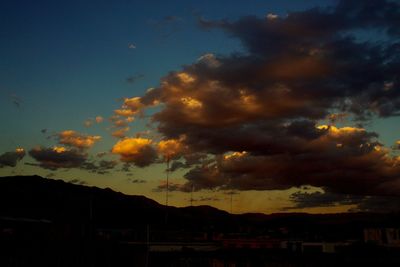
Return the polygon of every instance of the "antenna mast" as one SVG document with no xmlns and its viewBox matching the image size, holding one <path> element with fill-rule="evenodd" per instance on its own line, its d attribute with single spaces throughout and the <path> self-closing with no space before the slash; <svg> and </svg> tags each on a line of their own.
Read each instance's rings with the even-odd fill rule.
<svg viewBox="0 0 400 267">
<path fill-rule="evenodd" d="M 170 158 L 168 154 L 167 159 L 167 163 L 166 178 L 166 206 L 168 206 L 169 185 L 169 164 Z"/>
<path fill-rule="evenodd" d="M 233 211 L 233 189 L 232 184 L 232 180 L 230 177 L 229 181 L 230 193 L 229 191 L 230 197 L 230 212 L 232 215 Z"/>
<path fill-rule="evenodd" d="M 190 205 L 193 206 L 193 197 L 194 185 L 192 184 L 191 188 L 191 192 Z"/>
</svg>

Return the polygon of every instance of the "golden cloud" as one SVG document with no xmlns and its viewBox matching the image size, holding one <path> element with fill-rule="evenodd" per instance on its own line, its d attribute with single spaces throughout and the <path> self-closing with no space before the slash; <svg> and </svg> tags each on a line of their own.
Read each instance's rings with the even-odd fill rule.
<svg viewBox="0 0 400 267">
<path fill-rule="evenodd" d="M 104 118 L 101 116 L 96 116 L 95 121 L 97 122 L 95 123 L 99 123 L 103 122 Z"/>
<path fill-rule="evenodd" d="M 113 137 L 120 138 L 124 138 L 126 133 L 127 132 L 131 129 L 128 127 L 124 127 L 126 128 L 119 129 L 113 132 L 112 135 Z"/>
<path fill-rule="evenodd" d="M 71 130 L 66 130 L 64 131 L 63 131 L 58 134 L 59 142 L 61 144 L 67 145 L 81 149 L 85 149 L 90 148 L 98 141 L 102 138 L 99 136 L 97 136 L 83 135 L 75 131 Z"/>
<path fill-rule="evenodd" d="M 158 151 L 164 158 L 169 159 L 180 157 L 184 151 L 185 147 L 182 143 L 182 138 L 181 140 L 173 139 L 169 139 L 167 140 L 163 140 L 158 143 Z"/>
<path fill-rule="evenodd" d="M 141 98 L 139 97 L 135 97 L 131 98 L 125 98 L 124 100 L 124 104 L 123 106 L 130 109 L 134 114 L 138 113 L 144 106 L 141 102 Z"/>
<path fill-rule="evenodd" d="M 117 109 L 113 111 L 115 112 L 114 113 L 119 116 L 129 117 L 134 115 L 138 112 L 133 111 L 130 109 Z"/>
<path fill-rule="evenodd" d="M 155 162 L 156 158 L 157 158 L 157 154 L 155 150 L 152 145 L 152 140 L 144 138 L 126 138 L 119 141 L 114 145 L 112 149 L 112 153 L 120 155 L 121 161 L 127 162 L 131 162 L 140 167 L 143 167 Z"/>
</svg>

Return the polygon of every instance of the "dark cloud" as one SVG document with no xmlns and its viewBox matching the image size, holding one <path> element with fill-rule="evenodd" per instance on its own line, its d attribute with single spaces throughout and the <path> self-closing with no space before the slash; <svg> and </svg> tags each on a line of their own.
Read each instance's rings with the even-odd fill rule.
<svg viewBox="0 0 400 267">
<path fill-rule="evenodd" d="M 127 83 L 132 84 L 133 84 L 139 80 L 143 78 L 144 78 L 144 74 L 137 74 L 129 76 L 126 80 Z"/>
<path fill-rule="evenodd" d="M 385 213 L 392 212 L 399 212 L 400 210 L 400 198 L 392 196 L 392 197 L 370 196 L 371 197 L 367 197 L 357 205 L 357 207 L 349 211 L 353 211 L 360 212 L 358 211 L 367 212 Z"/>
<path fill-rule="evenodd" d="M 55 170 L 61 168 L 78 168 L 83 166 L 87 159 L 87 154 L 79 150 L 73 149 L 68 149 L 61 147 L 48 148 L 42 147 L 38 147 L 30 150 L 29 155 L 39 162 L 37 166 L 41 167 L 45 169 Z M 33 164 L 31 165 L 37 165 Z"/>
<path fill-rule="evenodd" d="M 179 169 L 183 168 L 189 168 L 190 166 L 188 167 L 188 165 L 187 167 L 185 163 L 178 161 L 173 161 L 169 169 L 169 171 L 173 172 Z"/>
<path fill-rule="evenodd" d="M 185 151 L 187 152 L 183 154 L 183 161 L 176 161 L 178 160 L 173 161 L 169 169 L 169 171 L 173 172 L 179 169 L 187 169 L 197 165 L 207 164 L 210 160 L 207 155 L 208 154 L 202 153 L 197 153 L 189 151 Z"/>
<path fill-rule="evenodd" d="M 325 100 L 326 107 L 317 107 L 316 114 L 310 113 L 306 115 L 321 115 L 326 112 L 326 108 L 340 107 L 360 116 L 367 116 L 374 114 L 381 116 L 390 116 L 398 113 L 399 107 L 399 93 L 392 89 L 399 87 L 399 78 L 398 74 L 399 64 L 398 50 L 399 46 L 399 30 L 400 22 L 395 18 L 400 16 L 399 3 L 384 1 L 340 1 L 336 7 L 324 9 L 316 8 L 301 12 L 290 13 L 287 17 L 272 21 L 253 17 L 246 17 L 233 22 L 225 21 L 212 21 L 200 20 L 200 25 L 206 28 L 220 28 L 240 39 L 250 53 L 246 59 L 249 67 L 244 67 L 247 71 L 241 75 L 237 76 L 235 83 L 242 82 L 247 85 L 250 81 L 255 85 L 265 86 L 272 82 L 281 82 L 292 90 L 287 96 L 297 96 L 311 104 Z M 243 66 L 246 62 L 242 56 L 234 60 L 237 66 Z M 377 32 L 386 36 L 377 42 Z M 363 35 L 361 31 L 370 31 Z M 390 89 L 385 84 L 391 84 Z M 252 79 L 247 79 L 249 74 Z"/>
<path fill-rule="evenodd" d="M 95 155 L 99 158 L 101 158 L 107 155 L 108 154 L 110 153 L 106 152 L 102 151 L 104 152 L 100 152 Z"/>
<path fill-rule="evenodd" d="M 130 173 L 131 171 L 131 164 L 127 162 L 125 162 L 122 166 L 121 170 L 119 171 Z"/>
<path fill-rule="evenodd" d="M 215 196 L 200 196 L 198 197 L 193 199 L 190 201 L 197 202 L 214 202 L 221 201 L 221 199 Z"/>
<path fill-rule="evenodd" d="M 288 210 L 308 208 L 323 207 L 331 207 L 345 205 L 353 205 L 354 207 L 349 209 L 349 211 L 356 212 L 396 212 L 400 211 L 400 197 L 390 196 L 366 196 L 354 195 L 338 194 L 327 192 L 314 192 L 310 193 L 304 192 L 296 192 L 290 196 L 291 202 L 292 200 L 295 206 L 282 209 L 284 210 Z"/>
<path fill-rule="evenodd" d="M 187 192 L 191 192 L 191 188 L 188 186 L 184 184 L 169 182 L 168 185 L 168 191 L 171 192 L 178 191 Z M 166 182 L 164 182 L 152 190 L 154 191 L 152 192 L 165 192 L 167 188 L 167 186 Z"/>
<path fill-rule="evenodd" d="M 388 154 L 388 150 L 382 147 L 376 140 L 376 135 L 359 128 L 340 128 L 325 126 L 321 129 L 315 128 L 317 134 L 310 134 L 306 128 L 300 133 L 292 129 L 287 131 L 288 135 L 278 130 L 276 138 L 272 138 L 267 144 L 267 138 L 252 150 L 245 152 L 226 153 L 222 156 L 216 156 L 214 161 L 193 168 L 183 176 L 188 180 L 188 184 L 195 184 L 197 189 L 206 188 L 225 188 L 229 185 L 233 188 L 241 190 L 257 190 L 286 189 L 294 186 L 311 185 L 328 189 L 333 192 L 355 194 L 396 194 L 393 185 L 386 184 L 397 180 L 400 175 L 399 159 Z M 239 151 L 243 151 L 246 147 L 242 147 Z M 250 137 L 247 142 L 252 142 Z"/>
<path fill-rule="evenodd" d="M 223 192 L 223 194 L 228 195 L 238 195 L 239 193 L 239 192 L 232 190 L 227 190 Z"/>
<path fill-rule="evenodd" d="M 290 195 L 290 200 L 294 202 L 295 205 L 292 207 L 285 208 L 285 210 L 306 208 L 321 207 L 328 207 L 346 205 L 354 205 L 359 203 L 364 200 L 365 196 L 357 196 L 336 194 L 323 192 L 314 192 L 310 193 L 304 192 L 297 192 Z"/>
<path fill-rule="evenodd" d="M 80 185 L 87 185 L 87 182 L 82 180 L 77 179 L 73 179 L 69 181 L 68 182 L 70 183 Z"/>
<path fill-rule="evenodd" d="M 130 183 L 139 184 L 147 183 L 147 181 L 142 179 L 134 179 L 128 178 L 128 180 Z"/>
<path fill-rule="evenodd" d="M 108 174 L 110 170 L 113 170 L 118 164 L 118 162 L 116 161 L 110 160 L 101 160 L 97 162 L 86 162 L 82 164 L 81 168 L 89 171 L 93 173 L 102 174 Z"/>
<path fill-rule="evenodd" d="M 338 1 L 336 6 L 328 8 L 316 8 L 304 11 L 291 13 L 284 17 L 272 15 L 265 18 L 245 17 L 235 21 L 208 21 L 200 18 L 199 24 L 206 29 L 221 29 L 242 42 L 245 52 L 223 56 L 206 54 L 190 65 L 184 66 L 181 71 L 172 72 L 162 79 L 160 86 L 147 92 L 144 96 L 125 99 L 124 112 L 139 114 L 143 109 L 161 105 L 150 117 L 164 138 L 179 140 L 185 149 L 172 164 L 171 169 L 191 168 L 184 176 L 188 184 L 173 187 L 178 190 L 187 191 L 189 185 L 195 185 L 196 190 L 211 188 L 246 190 L 286 189 L 295 186 L 309 185 L 319 187 L 331 193 L 349 195 L 398 195 L 400 176 L 400 159 L 380 144 L 377 133 L 368 131 L 360 127 L 350 127 L 320 126 L 320 121 L 328 119 L 332 125 L 348 116 L 359 123 L 378 117 L 396 116 L 400 114 L 400 30 L 400 6 L 398 2 L 382 1 L 350 1 Z M 193 153 L 213 155 L 211 159 L 189 164 L 182 158 Z"/>
<path fill-rule="evenodd" d="M 15 94 L 11 94 L 10 96 L 13 104 L 14 104 L 15 107 L 19 109 L 21 107 L 22 101 L 20 97 Z"/>
<path fill-rule="evenodd" d="M 25 151 L 22 149 L 17 149 L 16 151 L 8 152 L 6 152 L 0 155 L 0 168 L 7 167 L 5 166 L 11 167 L 15 167 L 19 161 L 23 159 L 25 155 Z"/>
</svg>

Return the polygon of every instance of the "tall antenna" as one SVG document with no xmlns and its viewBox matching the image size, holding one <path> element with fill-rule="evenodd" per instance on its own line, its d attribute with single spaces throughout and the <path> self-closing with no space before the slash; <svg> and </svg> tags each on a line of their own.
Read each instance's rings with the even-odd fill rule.
<svg viewBox="0 0 400 267">
<path fill-rule="evenodd" d="M 190 205 L 192 208 L 193 204 L 193 196 L 194 186 L 192 183 L 191 190 Z"/>
<path fill-rule="evenodd" d="M 230 194 L 230 212 L 232 215 L 233 211 L 233 192 L 231 189 Z"/>
<path fill-rule="evenodd" d="M 169 165 L 170 159 L 168 155 L 167 158 L 167 163 L 166 178 L 166 206 L 168 206 L 169 189 Z"/>
<path fill-rule="evenodd" d="M 167 163 L 166 178 L 166 197 L 165 214 L 165 224 L 169 223 L 168 222 L 168 206 L 169 190 L 169 164 L 170 158 L 168 154 L 166 158 L 167 159 Z"/>
<path fill-rule="evenodd" d="M 230 177 L 229 181 L 229 185 L 230 191 L 229 190 L 230 198 L 230 212 L 232 215 L 233 211 L 233 189 L 232 184 L 232 180 Z"/>
</svg>

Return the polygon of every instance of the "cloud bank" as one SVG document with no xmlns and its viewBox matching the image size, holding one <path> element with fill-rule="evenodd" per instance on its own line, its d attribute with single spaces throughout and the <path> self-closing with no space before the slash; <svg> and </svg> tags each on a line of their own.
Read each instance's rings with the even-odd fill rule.
<svg viewBox="0 0 400 267">
<path fill-rule="evenodd" d="M 201 18 L 198 23 L 205 29 L 220 30 L 242 42 L 244 51 L 225 56 L 206 54 L 195 62 L 165 76 L 158 87 L 149 90 L 141 97 L 126 98 L 121 110 L 116 113 L 121 116 L 136 116 L 155 106 L 160 107 L 150 117 L 165 140 L 180 140 L 179 147 L 186 148 L 177 152 L 171 170 L 190 168 L 184 176 L 187 181 L 186 186 L 177 186 L 176 190 L 183 190 L 194 184 L 196 189 L 231 188 L 241 190 L 258 190 L 285 189 L 296 186 L 309 185 L 323 188 L 326 192 L 345 195 L 397 195 L 400 182 L 400 158 L 380 143 L 378 134 L 365 129 L 361 125 L 375 118 L 384 118 L 400 115 L 400 29 L 400 3 L 389 1 L 338 1 L 337 6 L 290 13 L 284 17 L 270 14 L 263 18 L 249 16 L 233 21 L 224 20 L 212 21 Z M 144 160 L 143 166 L 156 162 L 153 150 L 147 147 L 151 156 L 139 156 L 142 152 L 122 149 L 134 140 L 126 139 L 115 146 L 115 153 L 120 154 L 123 162 Z M 357 124 L 344 127 L 335 127 L 336 123 L 350 117 Z M 192 162 L 187 160 L 193 155 L 208 155 Z M 167 151 L 175 151 L 177 147 L 171 146 Z"/>
</svg>

